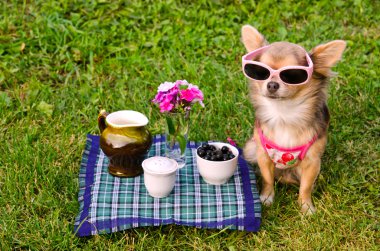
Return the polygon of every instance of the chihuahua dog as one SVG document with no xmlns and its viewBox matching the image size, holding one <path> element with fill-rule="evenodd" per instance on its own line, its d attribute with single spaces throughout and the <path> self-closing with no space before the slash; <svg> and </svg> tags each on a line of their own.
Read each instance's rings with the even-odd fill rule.
<svg viewBox="0 0 380 251">
<path fill-rule="evenodd" d="M 308 53 L 301 46 L 287 42 L 277 42 L 270 44 L 266 41 L 263 35 L 250 25 L 244 25 L 242 29 L 242 41 L 248 52 L 242 59 L 243 74 L 249 79 L 249 88 L 250 96 L 255 112 L 255 124 L 252 138 L 247 141 L 243 151 L 244 157 L 250 162 L 257 162 L 262 178 L 262 187 L 260 198 L 264 205 L 270 205 L 274 199 L 274 179 L 284 183 L 296 184 L 300 186 L 298 200 L 302 213 L 310 214 L 315 212 L 311 196 L 313 187 L 321 168 L 321 158 L 326 146 L 329 121 L 329 113 L 327 105 L 327 91 L 329 78 L 334 75 L 331 69 L 340 59 L 347 43 L 341 40 L 335 40 L 325 44 L 318 45 Z"/>
</svg>

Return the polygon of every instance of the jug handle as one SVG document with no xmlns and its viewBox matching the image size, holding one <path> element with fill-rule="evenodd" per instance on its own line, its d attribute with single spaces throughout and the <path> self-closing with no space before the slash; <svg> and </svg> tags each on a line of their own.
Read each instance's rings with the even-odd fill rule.
<svg viewBox="0 0 380 251">
<path fill-rule="evenodd" d="M 106 118 L 108 114 L 105 110 L 101 110 L 98 116 L 98 126 L 99 128 L 101 133 L 105 130 L 107 126 L 106 123 Z"/>
</svg>

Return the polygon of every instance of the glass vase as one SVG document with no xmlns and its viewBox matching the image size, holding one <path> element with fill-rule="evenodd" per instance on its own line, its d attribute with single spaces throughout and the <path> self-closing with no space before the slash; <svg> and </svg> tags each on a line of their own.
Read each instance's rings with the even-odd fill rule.
<svg viewBox="0 0 380 251">
<path fill-rule="evenodd" d="M 189 128 L 189 113 L 184 114 L 180 113 L 169 113 L 166 117 L 165 140 L 166 138 L 165 147 L 165 153 L 166 157 L 173 159 L 178 163 L 179 168 L 185 167 L 186 161 L 186 151 L 188 138 Z"/>
</svg>

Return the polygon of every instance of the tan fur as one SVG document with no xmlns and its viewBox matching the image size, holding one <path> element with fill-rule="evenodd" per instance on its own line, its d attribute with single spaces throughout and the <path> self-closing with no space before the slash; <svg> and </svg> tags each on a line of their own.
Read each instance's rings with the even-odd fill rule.
<svg viewBox="0 0 380 251">
<path fill-rule="evenodd" d="M 304 56 L 304 52 L 297 46 L 293 44 L 286 42 L 276 42 L 271 44 L 271 47 L 260 57 L 260 61 L 267 64 L 274 69 L 278 69 L 285 66 L 294 65 L 305 65 L 307 64 Z"/>
<path fill-rule="evenodd" d="M 242 41 L 245 46 L 247 50 L 247 51 L 251 51 L 255 50 L 255 49 L 263 46 L 267 43 L 263 35 L 260 34 L 256 29 L 249 25 L 246 25 L 242 27 Z"/>
<path fill-rule="evenodd" d="M 342 40 L 336 40 L 334 41 L 320 45 L 314 48 L 311 52 L 311 56 L 313 60 L 314 66 L 315 71 L 323 75 L 328 77 L 333 76 L 333 72 L 331 71 L 331 67 L 332 67 L 340 60 L 342 52 L 343 52 L 346 46 L 346 42 Z"/>
<path fill-rule="evenodd" d="M 310 54 L 314 65 L 314 73 L 308 84 L 298 86 L 285 84 L 277 77 L 263 81 L 249 81 L 250 96 L 256 113 L 256 125 L 258 122 L 266 137 L 281 146 L 288 148 L 305 144 L 317 134 L 318 139 L 309 149 L 305 157 L 298 166 L 283 170 L 277 169 L 261 144 L 256 127 L 252 138 L 248 140 L 243 150 L 244 156 L 250 162 L 257 162 L 262 176 L 262 186 L 260 198 L 263 203 L 268 205 L 272 203 L 274 198 L 274 179 L 284 183 L 300 184 L 298 201 L 303 213 L 312 213 L 316 211 L 312 202 L 311 195 L 314 184 L 320 171 L 321 157 L 325 149 L 327 138 L 327 129 L 329 121 L 329 116 L 327 106 L 327 87 L 328 79 L 332 74 L 330 68 L 336 64 L 341 57 L 345 46 L 345 41 L 338 40 L 315 47 Z M 274 69 L 278 69 L 286 66 L 301 65 L 307 65 L 305 54 L 303 50 L 294 44 L 286 42 L 275 42 L 263 54 L 258 56 L 255 60 L 262 62 Z M 252 51 L 267 44 L 265 38 L 253 27 L 246 25 L 242 29 L 242 40 L 247 50 Z M 270 80 L 279 83 L 280 87 L 275 94 L 267 92 L 267 84 Z"/>
</svg>

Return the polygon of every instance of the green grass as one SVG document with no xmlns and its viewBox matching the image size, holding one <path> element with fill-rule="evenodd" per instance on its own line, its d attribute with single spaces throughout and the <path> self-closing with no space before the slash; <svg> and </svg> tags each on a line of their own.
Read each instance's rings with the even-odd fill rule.
<svg viewBox="0 0 380 251">
<path fill-rule="evenodd" d="M 380 247 L 379 159 L 380 145 L 379 40 L 380 6 L 378 1 L 349 1 L 333 0 L 311 1 L 223 1 L 136 1 L 81 1 L 77 0 L 23 1 L 10 0 L 0 2 L 0 249 L 61 250 L 85 249 L 90 250 L 173 250 L 250 250 L 254 249 L 305 250 L 374 250 Z M 240 27 L 245 24 L 251 24 L 260 30 L 270 42 L 285 40 L 303 45 L 309 50 L 319 44 L 335 39 L 344 39 L 349 43 L 343 59 L 334 69 L 340 74 L 331 81 L 329 103 L 332 118 L 327 149 L 323 157 L 322 171 L 314 193 L 314 202 L 319 212 L 309 218 L 300 215 L 296 201 L 298 191 L 297 187 L 280 185 L 276 186 L 277 196 L 273 207 L 263 209 L 263 219 L 261 231 L 257 233 L 197 229 L 172 225 L 168 226 L 135 229 L 109 235 L 78 239 L 73 233 L 73 223 L 78 210 L 77 198 L 79 165 L 87 133 L 98 134 L 96 118 L 100 108 L 108 110 L 131 109 L 143 112 L 150 118 L 149 128 L 155 132 L 162 130 L 164 122 L 157 108 L 150 103 L 160 82 L 184 79 L 197 85 L 204 91 L 206 108 L 193 113 L 193 122 L 190 138 L 194 140 L 225 140 L 228 135 L 242 145 L 251 134 L 254 112 L 248 100 L 247 82 L 240 70 L 240 57 L 246 52 L 240 41 Z"/>
</svg>

